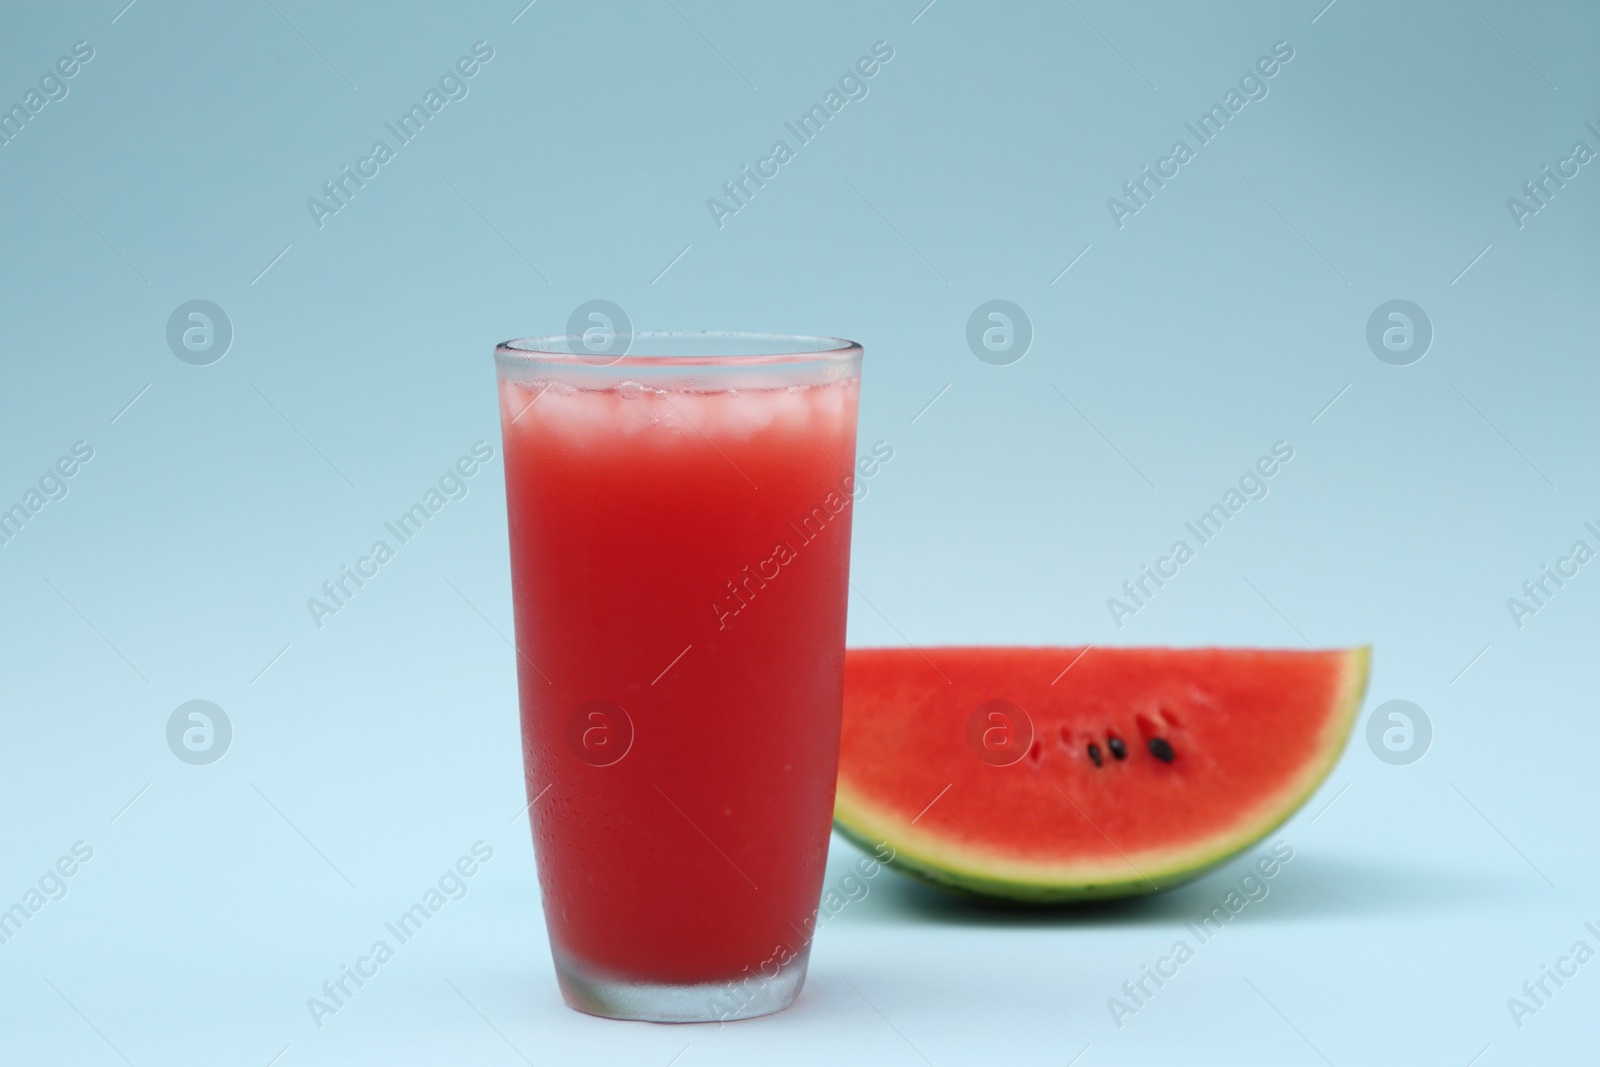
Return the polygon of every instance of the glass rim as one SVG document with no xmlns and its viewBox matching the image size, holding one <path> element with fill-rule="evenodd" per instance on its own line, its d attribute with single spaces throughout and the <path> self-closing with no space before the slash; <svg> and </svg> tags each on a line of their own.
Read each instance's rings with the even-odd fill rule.
<svg viewBox="0 0 1600 1067">
<path fill-rule="evenodd" d="M 605 332 L 600 335 L 610 340 L 596 352 L 584 343 L 585 335 L 561 334 L 526 337 L 500 342 L 494 352 L 497 362 L 522 365 L 549 364 L 597 367 L 742 366 L 805 363 L 846 363 L 864 353 L 862 344 L 835 336 L 738 331 L 657 330 Z M 625 341 L 621 355 L 612 355 L 617 338 Z M 680 349 L 675 352 L 652 352 L 647 349 L 661 347 Z M 637 350 L 641 341 L 646 351 Z"/>
</svg>

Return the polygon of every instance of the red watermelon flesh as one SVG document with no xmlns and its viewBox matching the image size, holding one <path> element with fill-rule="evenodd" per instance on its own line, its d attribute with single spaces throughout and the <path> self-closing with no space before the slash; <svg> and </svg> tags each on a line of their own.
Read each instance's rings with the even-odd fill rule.
<svg viewBox="0 0 1600 1067">
<path fill-rule="evenodd" d="M 924 649 L 856 649 L 847 651 L 836 827 L 869 851 L 882 842 L 894 850 L 893 866 L 935 885 L 967 894 L 1037 902 L 1102 899 L 1153 892 L 1185 882 L 1259 840 L 1291 815 L 1326 777 L 1342 751 L 1365 689 L 1369 650 L 1290 651 L 1229 649 L 952 647 Z"/>
</svg>

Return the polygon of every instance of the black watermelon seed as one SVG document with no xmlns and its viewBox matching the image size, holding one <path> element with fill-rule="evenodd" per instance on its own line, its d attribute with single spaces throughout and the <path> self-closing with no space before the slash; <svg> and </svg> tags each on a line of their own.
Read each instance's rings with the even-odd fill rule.
<svg viewBox="0 0 1600 1067">
<path fill-rule="evenodd" d="M 1118 760 L 1126 759 L 1127 751 L 1125 744 L 1119 737 L 1112 736 L 1108 738 L 1108 746 L 1114 758 Z"/>
<path fill-rule="evenodd" d="M 1151 739 L 1148 743 L 1149 752 L 1157 758 L 1168 763 L 1172 762 L 1175 757 L 1175 753 L 1169 742 L 1162 738 L 1157 737 Z"/>
<path fill-rule="evenodd" d="M 1098 745 L 1094 743 L 1089 743 L 1087 747 L 1088 755 L 1093 764 L 1097 767 L 1102 766 L 1103 762 L 1101 751 Z"/>
</svg>

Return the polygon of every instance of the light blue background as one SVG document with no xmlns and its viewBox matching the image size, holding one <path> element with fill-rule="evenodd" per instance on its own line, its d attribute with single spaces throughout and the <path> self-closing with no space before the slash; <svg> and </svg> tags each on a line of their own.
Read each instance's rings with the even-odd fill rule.
<svg viewBox="0 0 1600 1067">
<path fill-rule="evenodd" d="M 1600 122 L 1594 6 L 1486 1 L 1195 4 L 715 4 L 706 0 L 364 5 L 98 2 L 12 6 L 0 20 L 0 104 L 16 101 L 79 39 L 96 55 L 0 154 L 5 284 L 0 286 L 0 505 L 8 506 L 79 439 L 95 456 L 1 553 L 0 907 L 81 838 L 95 856 L 0 954 L 0 1061 L 21 1064 L 643 1063 L 1149 1063 L 1574 1063 L 1596 1055 L 1600 963 L 1590 963 L 1518 1030 L 1505 1003 L 1597 922 L 1595 659 L 1600 563 L 1592 563 L 1519 630 L 1505 602 L 1600 520 L 1595 458 L 1596 163 L 1518 229 L 1505 202 Z M 1297 856 L 1255 904 L 1119 1030 L 1105 1003 L 1226 891 L 1243 864 L 1153 901 L 1053 918 L 955 908 L 885 873 L 818 937 L 809 985 L 793 1011 L 720 1030 L 599 1022 L 562 1007 L 548 962 L 521 793 L 498 424 L 489 348 L 506 337 L 553 331 L 592 297 L 621 303 L 638 327 L 834 332 L 867 345 L 860 436 L 895 448 L 855 517 L 851 643 L 1375 644 L 1368 708 L 1402 697 L 1427 710 L 1435 739 L 1420 763 L 1386 766 L 1356 737 L 1326 786 L 1280 834 Z M 1104 604 L 1278 439 L 1296 451 L 1270 488 L 1120 630 Z M 495 857 L 454 902 L 319 1031 L 304 1003 L 479 838 Z M 315 628 L 304 604 L 480 438 L 497 458 L 336 617 Z M 881 39 L 896 52 L 869 87 L 720 231 L 704 204 Z M 1227 129 L 1119 231 L 1105 204 L 1279 40 L 1296 55 Z M 322 230 L 304 205 L 480 39 L 495 59 Z M 1421 304 L 1437 331 L 1427 358 L 1404 368 L 1379 362 L 1363 338 L 1372 309 L 1395 297 Z M 990 367 L 966 349 L 967 316 L 993 297 L 1020 303 L 1036 331 L 1024 360 Z M 236 734 L 221 762 L 192 768 L 166 748 L 167 716 L 196 697 L 224 707 Z M 236 331 L 225 359 L 196 368 L 167 350 L 167 316 L 194 297 L 218 302 Z M 836 841 L 830 884 L 855 856 Z"/>
</svg>

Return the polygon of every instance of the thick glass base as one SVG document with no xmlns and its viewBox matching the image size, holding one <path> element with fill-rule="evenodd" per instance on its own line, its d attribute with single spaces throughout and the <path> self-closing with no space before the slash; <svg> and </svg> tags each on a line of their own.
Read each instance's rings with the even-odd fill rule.
<svg viewBox="0 0 1600 1067">
<path fill-rule="evenodd" d="M 630 981 L 598 975 L 560 952 L 554 955 L 559 986 L 567 1003 L 578 1011 L 606 1018 L 674 1023 L 731 1021 L 770 1014 L 788 1006 L 797 998 L 805 979 L 808 951 L 804 950 L 772 977 L 758 976 L 720 982 L 677 984 Z"/>
</svg>

